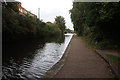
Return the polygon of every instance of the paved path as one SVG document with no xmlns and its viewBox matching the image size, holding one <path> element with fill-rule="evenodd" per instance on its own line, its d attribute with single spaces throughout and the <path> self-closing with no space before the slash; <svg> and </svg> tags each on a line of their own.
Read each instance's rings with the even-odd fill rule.
<svg viewBox="0 0 120 80">
<path fill-rule="evenodd" d="M 70 44 L 67 49 L 66 53 L 68 53 L 68 54 L 65 65 L 63 67 L 57 74 L 55 77 L 56 78 L 112 78 L 113 76 L 113 75 L 109 68 L 108 69 L 108 64 L 104 62 L 104 60 L 97 55 L 93 50 L 88 49 L 86 45 L 82 40 L 81 38 L 75 35 L 74 35 L 70 43 Z"/>
</svg>

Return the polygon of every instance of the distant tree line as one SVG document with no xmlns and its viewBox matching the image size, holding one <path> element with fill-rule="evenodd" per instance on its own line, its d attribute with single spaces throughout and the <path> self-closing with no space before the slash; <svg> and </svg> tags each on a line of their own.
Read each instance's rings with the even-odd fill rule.
<svg viewBox="0 0 120 80">
<path fill-rule="evenodd" d="M 120 28 L 119 30 L 120 24 L 120 2 L 96 2 L 88 3 L 90 2 L 83 3 L 85 2 L 81 3 L 74 2 L 73 4 L 73 8 L 70 10 L 71 16 L 72 21 L 74 25 L 74 29 L 77 34 L 82 36 L 86 38 L 86 39 L 90 41 L 90 43 L 96 45 L 100 48 L 120 48 Z"/>
<path fill-rule="evenodd" d="M 65 29 L 65 33 L 72 33 L 72 29 L 71 31 L 68 27 L 68 29 Z"/>
<path fill-rule="evenodd" d="M 40 20 L 35 17 L 29 16 L 29 14 L 27 14 L 24 16 L 19 14 L 19 10 L 17 4 L 17 2 L 8 2 L 7 5 L 4 3 L 2 3 L 2 27 L 3 39 L 3 43 L 5 40 L 5 42 L 17 40 L 24 39 L 33 38 L 37 38 L 51 36 L 56 36 L 61 35 L 63 29 L 62 28 L 61 29 L 59 25 L 65 25 L 63 24 L 59 23 L 61 24 L 54 23 L 49 25 L 44 22 Z M 63 18 L 62 18 L 63 20 L 65 19 Z"/>
</svg>

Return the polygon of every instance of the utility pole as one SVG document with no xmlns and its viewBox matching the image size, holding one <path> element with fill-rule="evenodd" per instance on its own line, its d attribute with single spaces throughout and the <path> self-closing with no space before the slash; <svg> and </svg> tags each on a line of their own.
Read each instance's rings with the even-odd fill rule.
<svg viewBox="0 0 120 80">
<path fill-rule="evenodd" d="M 40 20 L 40 8 L 38 8 L 38 17 Z"/>
</svg>

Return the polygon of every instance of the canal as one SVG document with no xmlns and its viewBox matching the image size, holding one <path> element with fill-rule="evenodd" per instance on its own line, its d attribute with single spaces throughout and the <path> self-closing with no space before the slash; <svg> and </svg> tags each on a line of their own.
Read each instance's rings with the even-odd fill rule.
<svg viewBox="0 0 120 80">
<path fill-rule="evenodd" d="M 60 37 L 43 39 L 31 40 L 27 41 L 29 40 L 23 42 L 23 41 L 18 42 L 10 44 L 7 44 L 3 45 L 2 63 L 2 78 L 5 79 L 9 80 L 14 79 L 32 80 L 36 80 L 41 78 L 48 70 L 60 60 L 64 53 L 73 35 L 74 34 L 65 34 L 64 36 Z"/>
</svg>

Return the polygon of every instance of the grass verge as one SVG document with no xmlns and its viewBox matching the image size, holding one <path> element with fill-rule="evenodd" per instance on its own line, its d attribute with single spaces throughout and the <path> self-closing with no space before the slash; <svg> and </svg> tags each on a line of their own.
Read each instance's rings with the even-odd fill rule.
<svg viewBox="0 0 120 80">
<path fill-rule="evenodd" d="M 119 57 L 108 54 L 105 55 L 112 60 L 116 65 L 120 67 L 120 58 Z"/>
<path fill-rule="evenodd" d="M 84 38 L 86 37 L 81 36 L 83 41 L 86 43 L 87 43 L 88 48 L 91 49 L 97 49 L 97 47 L 94 42 L 91 41 L 91 40 Z"/>
</svg>

